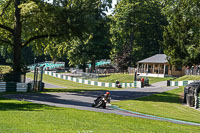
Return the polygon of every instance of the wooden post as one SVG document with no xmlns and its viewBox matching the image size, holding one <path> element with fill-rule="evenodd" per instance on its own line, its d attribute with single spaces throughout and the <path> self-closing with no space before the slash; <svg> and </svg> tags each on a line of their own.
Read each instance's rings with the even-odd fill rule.
<svg viewBox="0 0 200 133">
<path fill-rule="evenodd" d="M 153 64 L 153 68 L 152 73 L 154 73 L 155 68 L 155 64 Z"/>
<path fill-rule="evenodd" d="M 160 72 L 160 64 L 158 64 L 158 75 Z"/>
<path fill-rule="evenodd" d="M 166 64 L 164 64 L 164 70 L 163 74 L 165 75 Z"/>
<path fill-rule="evenodd" d="M 142 64 L 142 69 L 141 70 L 144 70 L 144 64 Z M 142 72 L 143 71 L 141 71 L 141 72 Z"/>
<path fill-rule="evenodd" d="M 147 63 L 147 66 L 146 73 L 148 73 L 149 67 Z"/>
</svg>

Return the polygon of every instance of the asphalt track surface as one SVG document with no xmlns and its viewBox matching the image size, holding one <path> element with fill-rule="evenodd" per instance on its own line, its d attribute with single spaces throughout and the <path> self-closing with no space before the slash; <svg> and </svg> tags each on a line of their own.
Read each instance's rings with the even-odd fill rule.
<svg viewBox="0 0 200 133">
<path fill-rule="evenodd" d="M 72 92 L 54 93 L 34 93 L 16 94 L 12 94 L 4 95 L 4 97 L 12 99 L 22 100 L 29 101 L 35 103 L 44 104 L 52 106 L 62 107 L 73 108 L 81 110 L 96 111 L 94 112 L 110 113 L 127 116 L 142 118 L 155 120 L 166 121 L 178 124 L 184 124 L 191 125 L 200 126 L 200 123 L 195 123 L 177 120 L 173 119 L 158 117 L 150 115 L 140 113 L 127 110 L 121 109 L 115 106 L 109 106 L 108 105 L 106 109 L 96 108 L 92 108 L 91 105 L 96 98 L 100 95 L 105 93 L 107 91 L 89 91 L 85 92 L 76 92 L 70 93 Z M 175 87 L 164 87 L 166 84 L 166 82 L 160 82 L 158 83 L 151 85 L 153 86 L 142 88 L 137 88 L 123 89 L 108 91 L 111 93 L 112 101 L 127 100 L 135 99 L 141 97 L 147 96 L 158 93 L 159 93 L 177 88 Z"/>
<path fill-rule="evenodd" d="M 47 84 L 46 82 L 44 87 L 47 88 L 67 88 L 65 87 L 56 85 L 48 83 Z M 32 79 L 28 78 L 26 78 L 26 83 L 33 81 Z"/>
</svg>

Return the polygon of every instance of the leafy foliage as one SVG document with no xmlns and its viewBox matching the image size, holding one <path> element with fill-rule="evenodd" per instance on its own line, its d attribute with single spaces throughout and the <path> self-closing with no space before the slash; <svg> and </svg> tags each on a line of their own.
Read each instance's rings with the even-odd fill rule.
<svg viewBox="0 0 200 133">
<path fill-rule="evenodd" d="M 171 57 L 170 58 L 171 63 L 177 65 L 189 65 L 196 64 L 200 62 L 200 19 L 199 15 L 200 11 L 200 2 L 196 0 L 186 1 L 188 0 L 176 0 L 178 1 L 172 0 L 174 1 L 164 1 L 163 4 L 164 5 L 163 12 L 167 17 L 167 18 L 169 25 L 165 27 L 164 34 L 164 39 L 163 46 L 165 54 L 166 54 Z"/>
<path fill-rule="evenodd" d="M 55 44 L 55 50 L 51 49 L 50 51 L 58 51 L 59 54 L 56 55 L 61 56 L 65 55 L 69 60 L 70 65 L 82 65 L 84 69 L 86 67 L 86 63 L 92 62 L 93 70 L 96 69 L 94 65 L 96 60 L 104 59 L 109 58 L 110 51 L 111 49 L 109 37 L 109 28 L 107 23 L 108 19 L 105 13 L 104 13 L 110 5 L 111 4 L 109 0 L 99 2 L 94 12 L 94 16 L 91 16 L 92 20 L 93 26 L 89 33 L 88 34 L 84 34 L 81 38 L 75 37 L 72 39 L 67 43 L 61 43 L 61 45 L 59 45 Z M 92 25 L 88 25 L 88 27 L 92 26 Z M 55 53 L 57 52 L 53 52 L 51 53 Z"/>
<path fill-rule="evenodd" d="M 154 54 L 159 52 L 160 46 L 159 42 L 162 41 L 162 26 L 166 24 L 166 22 L 165 17 L 161 15 L 161 7 L 159 3 L 155 1 L 150 0 L 134 0 L 136 1 L 123 0 L 118 4 L 114 12 L 113 16 L 111 16 L 112 21 L 111 23 L 111 27 L 110 31 L 112 36 L 111 41 L 113 45 L 112 55 L 111 55 L 113 59 L 118 65 L 119 69 L 127 69 L 127 67 L 131 65 L 135 65 L 137 61 L 150 56 Z"/>
<path fill-rule="evenodd" d="M 61 0 L 55 0 L 51 3 L 49 3 L 39 0 L 3 0 L 0 5 L 0 44 L 5 45 L 11 48 L 13 52 L 13 63 L 14 71 L 21 71 L 21 52 L 23 47 L 32 45 L 34 50 L 42 54 L 45 50 L 45 54 L 50 54 L 53 58 L 57 53 L 53 52 L 44 49 L 49 48 L 54 49 L 55 45 L 60 49 L 62 49 L 62 44 L 70 43 L 74 38 L 82 39 L 85 34 L 90 34 L 93 27 L 95 27 L 96 23 L 93 23 L 95 19 L 96 13 L 95 11 L 99 8 L 101 1 L 97 0 L 69 0 L 65 1 Z M 101 7 L 106 9 L 106 7 Z"/>
</svg>

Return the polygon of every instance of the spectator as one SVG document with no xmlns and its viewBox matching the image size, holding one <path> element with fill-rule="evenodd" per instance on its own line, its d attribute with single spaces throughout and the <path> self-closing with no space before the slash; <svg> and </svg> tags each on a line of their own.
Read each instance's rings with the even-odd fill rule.
<svg viewBox="0 0 200 133">
<path fill-rule="evenodd" d="M 142 87 L 144 87 L 144 77 L 142 77 L 141 80 Z"/>
</svg>

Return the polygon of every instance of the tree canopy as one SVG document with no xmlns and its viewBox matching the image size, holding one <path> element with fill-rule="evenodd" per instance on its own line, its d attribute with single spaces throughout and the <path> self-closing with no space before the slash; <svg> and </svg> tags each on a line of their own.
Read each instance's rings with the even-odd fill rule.
<svg viewBox="0 0 200 133">
<path fill-rule="evenodd" d="M 96 69 L 95 68 L 95 62 L 96 60 L 105 59 L 109 58 L 110 50 L 111 50 L 109 34 L 109 27 L 108 23 L 109 19 L 107 18 L 106 11 L 111 5 L 111 1 L 106 0 L 99 3 L 98 3 L 97 7 L 94 12 L 94 16 L 90 16 L 93 17 L 92 22 L 94 26 L 93 27 L 88 34 L 83 34 L 82 38 L 74 37 L 68 42 L 66 44 L 66 42 L 58 44 L 58 41 L 55 42 L 54 48 L 50 47 L 47 47 L 46 51 L 50 51 L 52 55 L 60 57 L 64 55 L 68 60 L 69 58 L 69 64 L 72 65 L 79 65 L 84 67 L 85 69 L 86 65 L 86 64 L 91 63 L 92 65 L 92 70 Z M 55 55 L 52 54 L 57 54 Z"/>
<path fill-rule="evenodd" d="M 164 36 L 163 46 L 165 54 L 167 54 L 170 58 L 170 62 L 178 66 L 183 65 L 189 65 L 198 64 L 200 61 L 200 15 L 199 17 L 200 11 L 200 1 L 196 0 L 173 0 L 169 1 L 163 1 L 164 8 L 163 9 L 163 14 L 167 16 L 167 19 L 169 24 L 165 27 L 164 32 Z"/>
<path fill-rule="evenodd" d="M 179 65 L 187 65 L 198 64 L 200 61 L 200 1 L 198 0 L 139 0 L 123 0 L 119 1 L 114 10 L 113 14 L 109 16 L 105 13 L 111 5 L 111 0 L 53 0 L 49 3 L 42 0 L 0 0 L 0 57 L 8 60 L 0 60 L 0 62 L 9 62 L 13 63 L 13 68 L 14 72 L 21 72 L 23 61 L 32 58 L 32 49 L 38 54 L 44 54 L 54 58 L 68 58 L 70 65 L 84 65 L 89 62 L 92 62 L 93 70 L 95 65 L 96 60 L 109 58 L 109 55 L 117 65 L 119 69 L 127 69 L 128 66 L 134 66 L 140 60 L 158 53 L 164 52 L 169 57 L 172 64 Z M 26 59 L 21 56 L 29 53 L 30 56 Z"/>
<path fill-rule="evenodd" d="M 128 0 L 123 0 L 121 1 L 120 1 L 115 10 L 113 16 L 111 16 L 112 21 L 110 31 L 112 36 L 111 37 L 111 41 L 113 46 L 112 55 L 111 55 L 114 61 L 118 64 L 120 70 L 121 69 L 125 69 L 132 64 L 133 66 L 139 60 L 153 55 L 154 54 L 159 53 L 160 45 L 160 41 L 162 41 L 162 34 L 163 30 L 161 26 L 166 25 L 166 21 L 165 17 L 161 14 L 161 7 L 159 3 L 155 1 L 151 0 L 136 0 L 132 1 Z"/>
<path fill-rule="evenodd" d="M 26 46 L 32 45 L 33 49 L 37 51 L 42 53 L 44 50 L 47 54 L 49 52 L 44 49 L 54 46 L 55 43 L 61 44 L 69 42 L 75 38 L 82 38 L 85 34 L 89 34 L 95 25 L 94 21 L 96 15 L 95 11 L 99 8 L 98 6 L 101 1 L 97 0 L 55 0 L 51 3 L 44 2 L 43 0 L 2 0 L 0 3 L 0 45 L 4 45 L 10 47 L 13 51 L 13 69 L 16 73 L 21 71 L 21 58 L 22 48 Z"/>
</svg>

